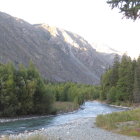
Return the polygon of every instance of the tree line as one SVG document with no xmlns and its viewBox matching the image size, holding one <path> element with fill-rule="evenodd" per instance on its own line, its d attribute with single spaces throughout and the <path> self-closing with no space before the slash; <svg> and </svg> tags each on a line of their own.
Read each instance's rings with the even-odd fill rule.
<svg viewBox="0 0 140 140">
<path fill-rule="evenodd" d="M 24 65 L 20 64 L 17 69 L 12 63 L 7 63 L 9 64 L 0 64 L 0 116 L 16 116 L 21 115 L 40 114 L 47 114 L 51 112 L 51 106 L 54 100 L 54 97 L 48 92 L 47 91 L 45 83 L 41 77 L 39 73 L 33 64 L 31 62 L 27 68 Z"/>
<path fill-rule="evenodd" d="M 47 88 L 55 97 L 56 101 L 68 101 L 73 102 L 80 105 L 83 104 L 84 101 L 89 100 L 94 100 L 99 98 L 100 90 L 99 91 L 100 87 L 98 86 L 88 85 L 80 84 L 71 82 L 67 82 L 65 83 L 51 83 L 47 84 Z"/>
<path fill-rule="evenodd" d="M 95 99 L 99 97 L 99 87 L 97 87 L 90 85 L 86 85 L 69 82 L 63 83 L 58 83 L 48 82 L 47 80 L 43 79 L 33 63 L 31 62 L 30 62 L 28 67 L 25 67 L 25 66 L 21 64 L 16 67 L 11 63 L 5 64 L 0 64 L 0 117 L 22 116 L 23 115 L 35 115 L 48 114 L 55 113 L 53 107 L 53 103 L 56 101 L 68 101 L 73 102 L 80 105 L 81 104 L 86 100 Z"/>
<path fill-rule="evenodd" d="M 113 102 L 140 102 L 140 57 L 136 60 L 131 60 L 131 58 L 125 54 L 124 54 L 120 61 L 118 56 L 115 57 L 113 66 L 111 68 L 107 69 L 105 73 L 102 75 L 101 80 L 101 90 L 100 97 L 101 99 L 105 99 L 112 103 Z"/>
</svg>

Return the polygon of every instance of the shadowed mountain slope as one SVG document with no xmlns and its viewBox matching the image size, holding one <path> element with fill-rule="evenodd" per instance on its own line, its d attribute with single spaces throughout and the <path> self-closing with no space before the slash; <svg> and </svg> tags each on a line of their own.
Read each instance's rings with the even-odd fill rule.
<svg viewBox="0 0 140 140">
<path fill-rule="evenodd" d="M 110 60 L 110 54 L 105 55 L 101 53 L 96 52 L 90 44 L 80 36 L 65 30 L 43 24 L 32 25 L 28 23 L 23 20 L 16 18 L 4 13 L 0 12 L 0 62 L 5 63 L 11 61 L 16 64 L 23 63 L 24 65 L 28 65 L 29 61 L 32 60 L 44 77 L 50 80 L 55 81 L 70 81 L 88 84 L 98 84 L 101 75 L 105 70 L 112 62 L 112 57 Z"/>
</svg>

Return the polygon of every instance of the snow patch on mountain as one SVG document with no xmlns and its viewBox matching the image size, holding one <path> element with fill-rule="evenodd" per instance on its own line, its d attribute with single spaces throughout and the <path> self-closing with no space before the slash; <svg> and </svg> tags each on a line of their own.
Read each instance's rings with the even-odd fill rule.
<svg viewBox="0 0 140 140">
<path fill-rule="evenodd" d="M 97 53 L 98 52 L 109 54 L 116 54 L 120 55 L 124 54 L 120 51 L 116 50 L 112 48 L 106 44 L 99 42 L 95 43 L 92 43 L 93 48 L 96 49 Z"/>
</svg>

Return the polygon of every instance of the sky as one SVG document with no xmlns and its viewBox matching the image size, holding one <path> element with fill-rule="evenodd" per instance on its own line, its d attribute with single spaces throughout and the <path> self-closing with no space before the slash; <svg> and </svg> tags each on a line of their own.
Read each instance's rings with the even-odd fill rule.
<svg viewBox="0 0 140 140">
<path fill-rule="evenodd" d="M 105 44 L 116 50 L 126 53 L 132 57 L 137 57 L 140 53 L 140 40 L 139 36 L 140 30 L 140 20 L 135 21 L 135 22 L 129 19 L 125 19 L 118 9 L 114 9 L 112 10 L 106 2 L 108 0 L 0 0 L 0 11 L 5 12 L 13 16 L 23 19 L 28 22 L 32 24 L 44 23 L 64 29 L 78 34 L 82 36 L 91 43 Z"/>
</svg>

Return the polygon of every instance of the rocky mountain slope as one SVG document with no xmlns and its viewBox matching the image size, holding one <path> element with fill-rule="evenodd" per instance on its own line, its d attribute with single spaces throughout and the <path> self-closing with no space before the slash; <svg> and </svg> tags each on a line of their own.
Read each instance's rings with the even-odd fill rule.
<svg viewBox="0 0 140 140">
<path fill-rule="evenodd" d="M 32 60 L 44 77 L 50 80 L 57 81 L 72 81 L 81 83 L 92 84 L 98 84 L 101 75 L 104 71 L 112 62 L 112 57 L 110 60 L 108 55 L 103 55 L 102 53 L 98 53 L 88 42 L 78 35 L 62 29 L 60 29 L 43 24 L 32 25 L 28 23 L 23 20 L 16 18 L 4 13 L 0 12 L 0 62 L 5 63 L 9 61 L 13 61 L 16 65 L 22 63 L 28 65 L 29 61 Z"/>
</svg>

